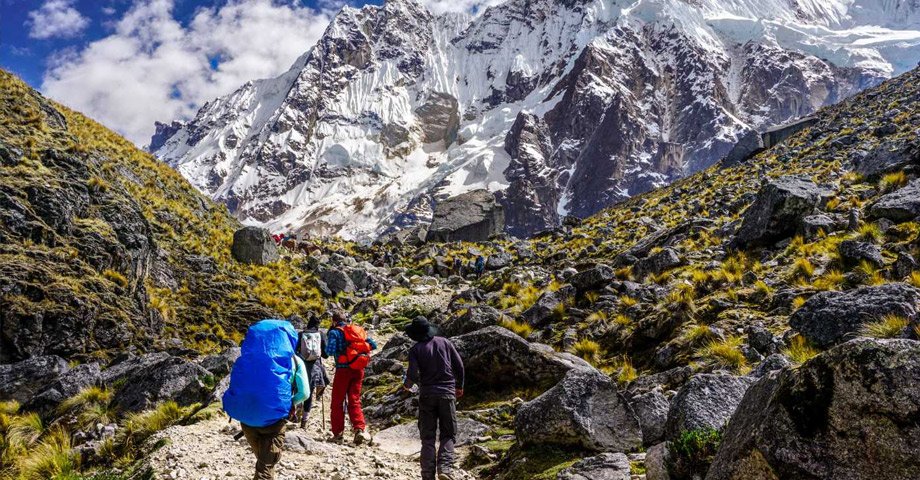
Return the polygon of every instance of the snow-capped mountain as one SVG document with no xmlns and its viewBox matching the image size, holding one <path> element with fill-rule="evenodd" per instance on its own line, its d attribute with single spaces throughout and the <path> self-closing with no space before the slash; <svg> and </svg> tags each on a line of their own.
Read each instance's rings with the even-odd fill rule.
<svg viewBox="0 0 920 480">
<path fill-rule="evenodd" d="M 563 214 L 584 215 L 712 164 L 729 151 L 738 137 L 751 129 L 763 129 L 809 113 L 915 66 L 920 58 L 920 0 L 511 0 L 476 15 L 432 14 L 414 0 L 388 0 L 384 6 L 344 7 L 330 24 L 321 40 L 280 77 L 246 83 L 234 93 L 207 103 L 189 123 L 160 124 L 149 149 L 188 178 L 199 189 L 224 203 L 246 223 L 263 224 L 275 231 L 302 231 L 367 240 L 386 230 L 429 219 L 434 202 L 447 196 L 482 187 L 500 193 L 509 232 L 523 236 L 556 225 Z"/>
</svg>

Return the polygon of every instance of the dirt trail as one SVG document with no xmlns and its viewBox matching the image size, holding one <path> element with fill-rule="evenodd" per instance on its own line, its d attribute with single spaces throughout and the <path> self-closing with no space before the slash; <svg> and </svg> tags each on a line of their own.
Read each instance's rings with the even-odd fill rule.
<svg viewBox="0 0 920 480">
<path fill-rule="evenodd" d="M 286 435 L 286 448 L 276 472 L 276 480 L 339 480 L 380 478 L 387 479 L 419 479 L 418 458 L 385 452 L 377 446 L 351 446 L 350 441 L 345 445 L 335 445 L 326 441 L 330 435 L 328 429 L 329 395 L 325 395 L 327 422 L 325 433 L 320 431 L 320 408 L 314 408 L 305 430 L 300 429 L 299 425 L 289 424 Z M 199 480 L 249 479 L 253 476 L 255 459 L 244 438 L 234 441 L 233 437 L 239 430 L 238 422 L 228 423 L 228 418 L 222 414 L 212 419 L 188 426 L 174 426 L 160 433 L 157 438 L 168 438 L 169 444 L 151 455 L 149 463 L 159 478 Z"/>
</svg>

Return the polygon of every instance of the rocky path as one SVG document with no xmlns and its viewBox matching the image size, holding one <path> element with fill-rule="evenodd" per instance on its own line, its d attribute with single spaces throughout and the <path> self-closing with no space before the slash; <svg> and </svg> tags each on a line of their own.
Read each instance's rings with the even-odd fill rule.
<svg viewBox="0 0 920 480">
<path fill-rule="evenodd" d="M 417 457 L 389 453 L 376 446 L 335 445 L 326 441 L 330 433 L 320 431 L 320 412 L 317 408 L 304 431 L 291 423 L 286 434 L 286 448 L 276 472 L 277 480 L 296 480 L 399 479 L 419 479 Z M 212 419 L 188 426 L 174 426 L 160 433 L 158 438 L 168 439 L 168 444 L 154 453 L 148 460 L 158 478 L 200 480 L 235 479 L 249 479 L 253 476 L 255 459 L 244 439 L 234 440 L 234 436 L 239 430 L 238 422 L 228 423 L 227 416 L 219 415 Z"/>
</svg>

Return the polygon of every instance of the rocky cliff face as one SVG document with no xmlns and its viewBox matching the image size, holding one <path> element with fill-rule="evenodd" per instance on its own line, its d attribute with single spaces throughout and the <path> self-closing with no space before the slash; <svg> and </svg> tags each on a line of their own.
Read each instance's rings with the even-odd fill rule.
<svg viewBox="0 0 920 480">
<path fill-rule="evenodd" d="M 384 6 L 346 7 L 336 16 L 319 42 L 279 78 L 250 82 L 231 94 L 206 104 L 188 124 L 161 126 L 149 148 L 212 198 L 226 203 L 239 219 L 280 231 L 295 230 L 369 239 L 387 230 L 427 221 L 437 200 L 479 188 L 502 192 L 509 232 L 522 237 L 555 226 L 563 215 L 587 216 L 607 206 L 712 165 L 747 131 L 760 130 L 815 111 L 914 66 L 918 59 L 918 10 L 913 2 L 783 0 L 739 1 L 510 0 L 477 16 L 433 15 L 411 0 L 389 0 Z"/>
</svg>

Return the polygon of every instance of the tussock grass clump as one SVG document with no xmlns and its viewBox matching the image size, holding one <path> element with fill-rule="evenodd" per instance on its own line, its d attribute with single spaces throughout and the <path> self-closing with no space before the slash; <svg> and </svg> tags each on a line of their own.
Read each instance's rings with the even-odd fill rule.
<svg viewBox="0 0 920 480">
<path fill-rule="evenodd" d="M 807 339 L 800 335 L 796 335 L 790 339 L 789 346 L 782 351 L 795 365 L 800 365 L 811 359 L 818 355 L 821 352 L 811 344 Z"/>
<path fill-rule="evenodd" d="M 501 320 L 500 324 L 501 326 L 526 339 L 528 337 L 533 333 L 533 327 L 527 323 L 506 318 Z"/>
<path fill-rule="evenodd" d="M 740 349 L 743 342 L 743 338 L 736 336 L 732 336 L 720 341 L 718 340 L 711 341 L 697 352 L 699 356 L 716 364 L 733 370 L 740 373 L 745 373 L 748 368 L 747 361 Z"/>
<path fill-rule="evenodd" d="M 638 378 L 638 372 L 634 366 L 630 357 L 626 355 L 621 356 L 616 358 L 611 366 L 614 375 L 612 375 L 621 386 L 630 383 Z"/>
<path fill-rule="evenodd" d="M 817 278 L 812 283 L 812 287 L 822 291 L 835 290 L 839 289 L 844 283 L 846 278 L 844 274 L 838 270 L 829 270 L 824 274 Z"/>
<path fill-rule="evenodd" d="M 69 480 L 75 480 L 81 478 L 79 474 L 79 455 L 72 450 L 69 432 L 60 427 L 53 427 L 46 436 L 19 461 L 19 480 L 46 480 L 50 479 Z"/>
<path fill-rule="evenodd" d="M 886 281 L 878 267 L 866 261 L 861 261 L 855 270 L 860 276 L 864 285 L 877 286 L 886 283 Z"/>
<path fill-rule="evenodd" d="M 881 227 L 873 223 L 867 223 L 860 226 L 855 235 L 855 238 L 867 242 L 879 244 L 884 241 L 884 233 L 881 228 Z"/>
<path fill-rule="evenodd" d="M 591 363 L 596 363 L 599 359 L 601 355 L 601 347 L 597 342 L 586 338 L 583 338 L 574 344 L 573 349 L 575 354 L 585 360 Z"/>
<path fill-rule="evenodd" d="M 816 268 L 808 258 L 799 258 L 794 261 L 791 271 L 791 275 L 793 279 L 802 280 L 809 279 L 814 276 Z"/>
<path fill-rule="evenodd" d="M 917 288 L 920 288 L 920 271 L 916 271 L 911 273 L 910 277 L 908 279 L 908 283 Z"/>
<path fill-rule="evenodd" d="M 884 316 L 878 320 L 867 324 L 863 326 L 861 333 L 866 336 L 876 338 L 896 338 L 901 336 L 907 328 L 910 323 L 908 319 L 902 316 L 894 314 L 890 314 Z"/>
<path fill-rule="evenodd" d="M 879 182 L 879 188 L 881 192 L 888 193 L 903 187 L 907 185 L 909 179 L 904 171 L 899 171 L 897 172 L 889 173 L 884 175 Z"/>
<path fill-rule="evenodd" d="M 619 303 L 621 307 L 627 309 L 638 305 L 639 301 L 631 297 L 626 295 L 619 296 Z M 917 274 L 920 275 L 920 273 Z"/>
</svg>

